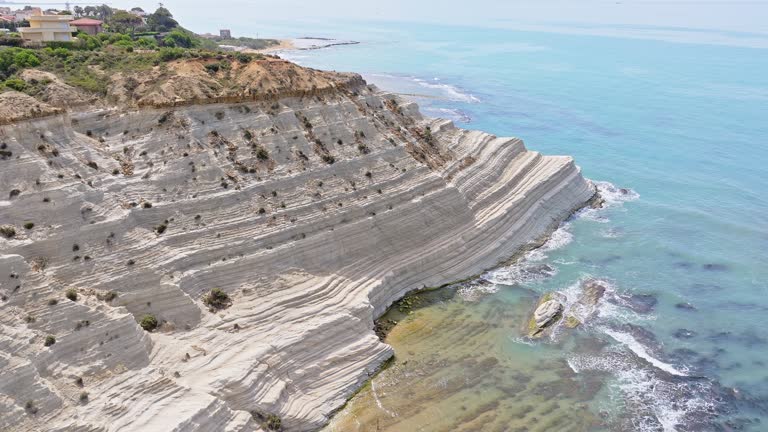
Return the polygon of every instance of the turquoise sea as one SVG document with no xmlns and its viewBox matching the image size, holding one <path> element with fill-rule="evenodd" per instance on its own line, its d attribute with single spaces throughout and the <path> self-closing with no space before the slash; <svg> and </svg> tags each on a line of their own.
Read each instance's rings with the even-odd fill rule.
<svg viewBox="0 0 768 432">
<path fill-rule="evenodd" d="M 599 183 L 608 203 L 605 209 L 580 213 L 561 227 L 546 246 L 516 264 L 484 275 L 489 284 L 471 284 L 450 290 L 407 318 L 393 343 L 399 354 L 393 367 L 376 378 L 357 407 L 354 400 L 329 429 L 384 430 L 529 430 L 768 431 L 768 109 L 768 50 L 738 41 L 768 39 L 766 35 L 727 33 L 730 42 L 709 45 L 711 38 L 687 39 L 636 37 L 650 28 L 632 29 L 607 36 L 416 24 L 355 22 L 344 26 L 315 24 L 310 35 L 357 40 L 359 45 L 283 53 L 284 57 L 315 68 L 361 72 L 367 80 L 386 90 L 414 95 L 426 115 L 451 118 L 461 127 L 523 138 L 529 148 L 548 154 L 572 154 L 587 177 Z M 532 342 L 520 337 L 519 326 L 541 293 L 561 291 L 573 299 L 582 281 L 595 278 L 611 286 L 594 319 L 575 330 L 561 332 L 549 340 Z M 287 36 L 306 36 L 306 29 L 279 27 Z M 536 404 L 553 404 L 539 411 Z"/>
</svg>

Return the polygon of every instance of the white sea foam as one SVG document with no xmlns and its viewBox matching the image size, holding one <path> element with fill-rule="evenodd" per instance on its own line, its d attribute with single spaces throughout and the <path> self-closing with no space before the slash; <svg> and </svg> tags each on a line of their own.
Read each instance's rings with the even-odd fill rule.
<svg viewBox="0 0 768 432">
<path fill-rule="evenodd" d="M 601 197 L 605 200 L 605 204 L 608 206 L 614 205 L 625 202 L 634 201 L 640 198 L 640 196 L 635 190 L 624 188 L 620 188 L 609 182 L 605 181 L 594 181 L 593 183 L 597 188 Z"/>
<path fill-rule="evenodd" d="M 423 113 L 427 116 L 431 117 L 448 119 L 456 123 L 470 123 L 472 120 L 470 116 L 464 112 L 458 109 L 440 108 L 426 106 L 422 108 Z"/>
<path fill-rule="evenodd" d="M 436 82 L 429 82 L 420 78 L 413 77 L 412 80 L 421 86 L 428 89 L 437 90 L 442 95 L 451 100 L 468 103 L 479 103 L 481 100 L 470 93 L 464 91 L 453 85 Z"/>
<path fill-rule="evenodd" d="M 628 334 L 606 328 L 602 328 L 601 331 L 627 347 L 639 357 L 647 361 L 653 366 L 670 374 L 680 376 L 687 376 L 686 373 L 674 367 L 674 366 L 657 359 L 650 354 L 644 345 L 639 342 L 632 336 Z"/>
<path fill-rule="evenodd" d="M 625 354 L 609 351 L 599 355 L 576 355 L 568 358 L 567 363 L 574 372 L 599 371 L 611 374 L 617 380 L 609 388 L 612 400 L 619 401 L 630 410 L 632 429 L 643 432 L 656 432 L 660 429 L 666 432 L 675 432 L 678 425 L 685 424 L 687 416 L 697 413 L 710 413 L 714 404 L 700 395 L 708 392 L 707 383 L 698 383 L 689 381 L 671 382 L 662 379 L 651 370 L 643 368 Z M 626 412 L 622 409 L 618 416 L 625 416 Z"/>
<path fill-rule="evenodd" d="M 467 283 L 462 285 L 457 289 L 457 294 L 465 301 L 472 302 L 477 301 L 488 295 L 498 292 L 499 286 L 495 284 L 481 283 Z"/>
<path fill-rule="evenodd" d="M 605 216 L 605 209 L 620 207 L 626 202 L 635 201 L 641 197 L 635 190 L 624 188 L 620 188 L 609 182 L 605 181 L 592 181 L 604 202 L 602 208 L 586 208 L 582 209 L 575 214 L 574 218 L 578 218 L 585 219 L 601 223 L 609 223 L 610 219 Z"/>
<path fill-rule="evenodd" d="M 615 238 L 619 238 L 623 236 L 623 233 L 619 230 L 615 228 L 610 228 L 603 230 L 600 232 L 600 236 L 604 238 L 614 239 Z"/>
</svg>

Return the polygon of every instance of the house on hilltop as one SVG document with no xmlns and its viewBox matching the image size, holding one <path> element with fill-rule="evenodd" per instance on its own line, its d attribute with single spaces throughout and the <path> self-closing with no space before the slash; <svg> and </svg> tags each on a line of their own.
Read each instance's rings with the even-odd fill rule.
<svg viewBox="0 0 768 432">
<path fill-rule="evenodd" d="M 50 15 L 36 14 L 28 18 L 30 25 L 29 27 L 19 27 L 18 30 L 24 39 L 37 42 L 52 41 L 72 41 L 72 34 L 75 30 L 69 24 L 73 17 L 70 15 Z"/>
</svg>

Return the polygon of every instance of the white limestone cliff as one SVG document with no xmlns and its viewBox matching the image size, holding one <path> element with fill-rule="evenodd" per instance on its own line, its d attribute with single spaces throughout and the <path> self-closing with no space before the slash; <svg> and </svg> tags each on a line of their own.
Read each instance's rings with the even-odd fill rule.
<svg viewBox="0 0 768 432">
<path fill-rule="evenodd" d="M 415 105 L 361 83 L 338 91 L 239 103 L 191 105 L 159 109 L 87 109 L 0 125 L 0 226 L 12 227 L 16 235 L 0 237 L 0 431 L 261 431 L 252 410 L 279 416 L 286 431 L 317 430 L 394 353 L 373 334 L 373 320 L 410 290 L 441 285 L 482 272 L 540 238 L 596 193 L 570 157 L 546 156 L 527 150 L 521 140 L 458 129 L 448 121 L 421 118 Z M 232 307 L 213 313 L 201 300 L 213 288 L 221 288 L 233 299 Z M 136 323 L 147 313 L 158 318 L 161 327 L 149 334 Z M 66 298 L 65 291 L 75 288 L 77 301 Z M 43 344 L 48 335 L 56 337 L 53 346 Z"/>
</svg>

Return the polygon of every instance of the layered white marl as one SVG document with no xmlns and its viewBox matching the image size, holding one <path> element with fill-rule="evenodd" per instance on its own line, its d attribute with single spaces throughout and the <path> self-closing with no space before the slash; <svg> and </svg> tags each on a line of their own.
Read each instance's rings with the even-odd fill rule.
<svg viewBox="0 0 768 432">
<path fill-rule="evenodd" d="M 0 240 L 0 370 L 0 430 L 165 431 L 238 431 L 261 430 L 249 412 L 256 410 L 280 415 L 286 430 L 313 430 L 321 427 L 393 352 L 373 333 L 373 321 L 393 302 L 414 289 L 437 286 L 482 272 L 543 235 L 596 193 L 570 157 L 548 157 L 526 149 L 521 140 L 456 129 L 449 121 L 422 119 L 414 105 L 360 84 L 360 88 L 309 97 L 240 104 L 184 106 L 172 110 L 90 111 L 31 120 L 0 127 L 0 140 L 13 155 L 0 162 L 0 225 L 14 225 L 15 238 Z M 203 295 L 216 286 L 232 296 L 234 306 L 213 314 L 202 303 Z M 143 331 L 136 322 L 147 313 L 164 322 L 153 334 Z M 77 288 L 79 300 L 72 302 L 63 295 L 68 288 Z M 269 161 L 256 158 L 257 148 L 267 149 Z M 43 347 L 46 335 L 56 336 L 55 345 Z M 102 299 L 109 290 L 118 294 L 112 301 Z M 164 223 L 168 229 L 160 235 L 154 229 Z M 82 391 L 88 392 L 87 404 L 78 399 Z M 320 157 L 333 156 L 332 165 Z"/>
</svg>

